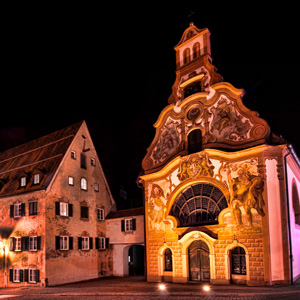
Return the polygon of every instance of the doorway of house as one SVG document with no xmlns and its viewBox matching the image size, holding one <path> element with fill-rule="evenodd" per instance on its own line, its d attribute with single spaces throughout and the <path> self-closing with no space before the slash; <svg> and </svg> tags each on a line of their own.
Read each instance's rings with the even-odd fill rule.
<svg viewBox="0 0 300 300">
<path fill-rule="evenodd" d="M 144 275 L 144 246 L 140 245 L 134 245 L 130 247 L 128 251 L 128 260 L 129 276 L 140 276 Z"/>
<path fill-rule="evenodd" d="M 204 241 L 200 240 L 199 240 L 192 242 L 188 249 L 189 259 L 189 268 L 190 280 L 193 281 L 198 281 L 200 282 L 205 281 L 209 281 L 210 279 L 210 268 L 209 249 L 207 245 Z"/>
</svg>

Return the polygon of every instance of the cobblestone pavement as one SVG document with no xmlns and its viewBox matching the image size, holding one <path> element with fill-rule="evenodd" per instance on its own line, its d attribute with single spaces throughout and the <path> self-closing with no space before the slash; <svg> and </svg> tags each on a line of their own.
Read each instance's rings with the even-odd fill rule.
<svg viewBox="0 0 300 300">
<path fill-rule="evenodd" d="M 0 298 L 1 299 L 9 299 L 32 300 L 43 300 L 41 299 L 50 300 L 74 300 L 94 300 L 98 299 L 105 300 L 161 300 L 199 300 L 197 299 L 206 300 L 299 300 L 300 295 L 294 294 L 296 295 L 275 295 L 253 296 L 243 296 L 239 297 L 235 296 L 218 296 L 214 295 L 210 296 L 187 296 L 157 295 L 147 295 L 140 296 L 120 295 L 95 296 L 87 295 L 70 296 L 54 295 L 30 295 L 20 296 L 20 295 L 15 298 Z"/>
</svg>

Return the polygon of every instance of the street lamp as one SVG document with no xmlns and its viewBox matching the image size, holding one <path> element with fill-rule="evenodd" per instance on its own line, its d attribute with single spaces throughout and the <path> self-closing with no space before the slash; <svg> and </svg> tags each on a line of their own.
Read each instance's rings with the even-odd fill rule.
<svg viewBox="0 0 300 300">
<path fill-rule="evenodd" d="M 6 264 L 6 249 L 4 243 L 1 239 L 0 237 L 0 249 L 4 250 L 3 251 L 3 265 L 4 281 L 4 286 L 6 289 L 7 285 L 7 279 L 6 281 L 7 277 Z"/>
</svg>

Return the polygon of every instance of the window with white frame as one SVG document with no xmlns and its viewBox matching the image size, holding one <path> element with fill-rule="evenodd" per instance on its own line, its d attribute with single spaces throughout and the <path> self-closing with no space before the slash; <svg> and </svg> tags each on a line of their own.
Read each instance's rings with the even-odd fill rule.
<svg viewBox="0 0 300 300">
<path fill-rule="evenodd" d="M 67 236 L 60 236 L 60 250 L 68 250 L 69 248 L 69 237 Z"/>
<path fill-rule="evenodd" d="M 68 184 L 72 186 L 74 186 L 74 177 L 70 176 L 68 178 Z"/>
<path fill-rule="evenodd" d="M 104 220 L 104 209 L 97 209 L 97 220 Z"/>
<path fill-rule="evenodd" d="M 29 239 L 29 251 L 37 251 L 37 236 L 30 236 Z"/>
<path fill-rule="evenodd" d="M 133 220 L 131 219 L 125 219 L 125 231 L 132 231 L 133 229 Z"/>
<path fill-rule="evenodd" d="M 81 250 L 89 250 L 89 237 L 82 237 L 82 246 Z"/>
<path fill-rule="evenodd" d="M 14 251 L 22 251 L 21 242 L 21 237 L 15 237 L 15 240 Z"/>
<path fill-rule="evenodd" d="M 94 191 L 99 192 L 99 184 L 98 183 L 94 183 Z"/>
<path fill-rule="evenodd" d="M 60 216 L 68 216 L 68 203 L 60 202 Z"/>
<path fill-rule="evenodd" d="M 37 273 L 37 270 L 35 269 L 29 269 L 29 277 L 28 279 L 29 283 L 36 283 L 37 281 L 37 275 L 36 277 Z"/>
<path fill-rule="evenodd" d="M 21 209 L 21 203 L 17 203 L 15 204 L 14 205 L 14 217 L 21 217 L 22 214 Z"/>
<path fill-rule="evenodd" d="M 24 176 L 20 178 L 20 187 L 25 187 L 26 185 L 26 181 L 27 181 L 25 176 Z"/>
<path fill-rule="evenodd" d="M 34 174 L 33 177 L 33 184 L 39 184 L 40 182 L 40 174 Z"/>
<path fill-rule="evenodd" d="M 13 269 L 13 282 L 19 282 L 23 281 L 21 279 L 23 278 L 21 278 L 23 274 L 22 275 L 23 271 L 24 270 L 18 269 Z"/>
<path fill-rule="evenodd" d="M 87 190 L 87 182 L 86 178 L 82 177 L 84 178 L 81 178 L 81 189 L 83 190 Z"/>
</svg>

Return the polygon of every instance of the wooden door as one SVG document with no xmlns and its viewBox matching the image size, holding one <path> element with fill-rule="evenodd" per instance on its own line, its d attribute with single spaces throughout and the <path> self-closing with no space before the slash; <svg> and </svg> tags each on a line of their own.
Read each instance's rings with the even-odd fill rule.
<svg viewBox="0 0 300 300">
<path fill-rule="evenodd" d="M 210 279 L 210 266 L 209 251 L 208 247 L 206 243 L 198 240 L 199 241 L 195 241 L 190 245 L 189 250 L 189 266 L 190 280 L 195 281 L 209 281 Z"/>
</svg>

